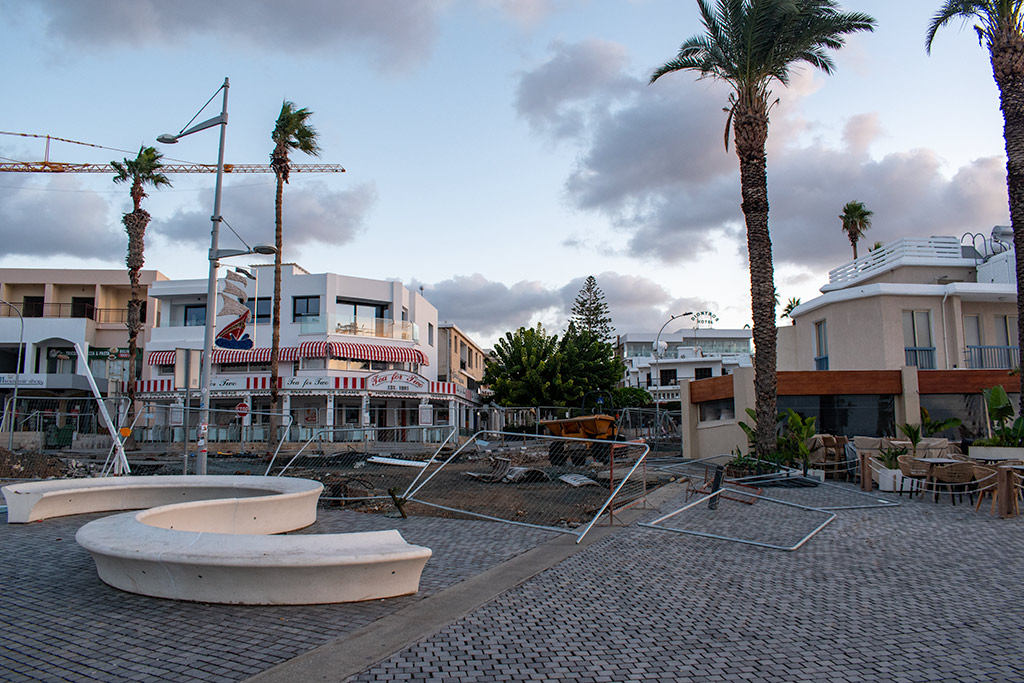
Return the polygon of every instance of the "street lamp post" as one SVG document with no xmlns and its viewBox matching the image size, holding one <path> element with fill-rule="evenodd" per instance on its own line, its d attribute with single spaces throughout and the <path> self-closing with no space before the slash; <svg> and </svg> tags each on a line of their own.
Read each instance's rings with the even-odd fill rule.
<svg viewBox="0 0 1024 683">
<path fill-rule="evenodd" d="M 653 349 L 655 375 L 659 394 L 661 389 L 659 354 L 660 354 L 660 336 L 668 324 L 677 319 L 692 314 L 692 312 L 684 312 L 683 314 L 673 315 L 663 324 L 656 337 Z M 658 437 L 660 434 L 660 401 L 658 396 L 655 396 L 655 407 L 656 411 L 655 418 L 655 445 L 658 446 Z"/>
<path fill-rule="evenodd" d="M 17 422 L 17 416 L 16 412 L 20 375 L 22 362 L 24 331 L 24 321 L 22 313 L 18 308 L 9 302 L 0 299 L 0 303 L 5 304 L 18 314 L 20 323 L 20 335 L 18 349 L 18 353 L 16 365 L 14 386 L 12 400 L 12 409 L 8 450 L 13 450 L 13 440 L 14 432 Z"/>
<path fill-rule="evenodd" d="M 197 453 L 196 474 L 203 475 L 207 474 L 207 439 L 210 416 L 210 393 L 212 378 L 212 353 L 216 325 L 217 291 L 217 276 L 220 258 L 254 253 L 261 254 L 276 253 L 276 248 L 260 245 L 246 250 L 232 249 L 219 249 L 219 228 L 222 221 L 221 204 L 226 128 L 228 121 L 227 107 L 229 79 L 225 78 L 222 87 L 223 97 L 221 114 L 175 134 L 164 134 L 157 137 L 159 143 L 174 144 L 181 138 L 217 125 L 221 126 L 215 186 L 213 214 L 211 218 L 211 245 L 209 253 L 209 269 L 205 327 L 201 375 L 200 415 L 197 437 Z"/>
</svg>

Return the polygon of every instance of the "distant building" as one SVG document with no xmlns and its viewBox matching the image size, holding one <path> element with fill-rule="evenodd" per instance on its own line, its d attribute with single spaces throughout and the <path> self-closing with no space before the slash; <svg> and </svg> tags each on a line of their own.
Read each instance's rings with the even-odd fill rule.
<svg viewBox="0 0 1024 683">
<path fill-rule="evenodd" d="M 900 239 L 829 272 L 829 282 L 821 288 L 822 295 L 795 308 L 791 315 L 794 324 L 779 326 L 778 363 L 779 370 L 882 370 L 914 365 L 920 369 L 1006 369 L 1019 366 L 1017 326 L 1015 259 L 1010 236 L 1001 228 L 994 229 L 992 238 L 966 244 L 955 237 Z"/>
<path fill-rule="evenodd" d="M 108 391 L 107 377 L 121 382 L 132 377 L 132 366 L 128 357 L 127 309 L 131 293 L 126 269 L 98 270 L 44 269 L 0 269 L 0 299 L 11 304 L 20 311 L 24 320 L 23 357 L 18 383 L 20 396 L 44 395 L 49 397 L 90 395 L 90 385 L 79 366 L 75 343 L 88 355 L 88 365 L 102 393 Z M 0 305 L 0 389 L 11 391 L 14 386 L 21 326 L 18 315 L 8 306 Z M 148 329 L 153 327 L 161 315 L 155 299 L 145 298 L 142 310 L 143 331 L 138 338 L 139 354 L 134 369 L 136 376 L 142 365 L 140 361 Z M 164 275 L 154 270 L 142 270 L 140 276 L 143 290 L 153 283 L 167 280 Z"/>
<path fill-rule="evenodd" d="M 484 350 L 454 323 L 444 322 L 438 325 L 438 381 L 449 381 L 475 392 L 483 380 L 486 356 Z"/>
<path fill-rule="evenodd" d="M 662 333 L 659 339 L 657 334 L 652 332 L 618 334 L 615 351 L 626 365 L 626 372 L 620 386 L 644 387 L 659 402 L 680 400 L 679 384 L 686 382 L 728 374 L 736 368 L 751 366 L 751 331 L 747 329 L 685 329 L 670 333 Z M 658 340 L 663 350 L 655 358 L 654 345 Z"/>
</svg>

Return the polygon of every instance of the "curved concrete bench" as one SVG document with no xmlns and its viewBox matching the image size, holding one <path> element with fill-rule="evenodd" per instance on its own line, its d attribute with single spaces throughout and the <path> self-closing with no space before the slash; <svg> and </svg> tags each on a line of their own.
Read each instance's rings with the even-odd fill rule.
<svg viewBox="0 0 1024 683">
<path fill-rule="evenodd" d="M 237 604 L 311 604 L 358 601 L 415 593 L 431 549 L 408 544 L 396 530 L 345 534 L 270 536 L 310 525 L 316 518 L 316 503 L 323 486 L 315 481 L 283 477 L 217 476 L 159 476 L 45 481 L 4 487 L 11 523 L 56 516 L 116 509 L 154 508 L 106 517 L 82 526 L 75 540 L 93 556 L 100 578 L 109 585 L 133 593 L 181 600 Z"/>
</svg>

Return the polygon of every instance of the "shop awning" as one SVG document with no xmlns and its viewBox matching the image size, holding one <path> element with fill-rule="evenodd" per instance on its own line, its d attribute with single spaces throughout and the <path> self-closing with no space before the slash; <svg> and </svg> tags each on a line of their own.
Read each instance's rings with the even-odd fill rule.
<svg viewBox="0 0 1024 683">
<path fill-rule="evenodd" d="M 211 361 L 216 364 L 233 363 L 269 363 L 271 358 L 271 348 L 256 348 L 244 350 L 224 349 L 213 349 Z M 149 365 L 175 365 L 176 351 L 155 351 L 149 353 Z M 299 347 L 280 347 L 279 352 L 279 361 L 286 362 L 294 361 L 299 359 Z"/>
<path fill-rule="evenodd" d="M 174 349 L 169 351 L 154 351 L 149 353 L 148 365 L 173 365 L 175 362 L 176 352 Z"/>
<path fill-rule="evenodd" d="M 426 366 L 429 362 L 425 354 L 417 349 L 406 347 L 372 344 L 341 342 L 331 342 L 333 356 L 358 360 L 364 360 L 399 363 L 414 363 Z"/>
<path fill-rule="evenodd" d="M 320 340 L 303 342 L 300 346 L 298 351 L 300 356 L 304 358 L 326 358 L 326 357 L 399 363 L 414 363 L 422 365 L 428 365 L 429 361 L 424 353 L 415 348 L 377 344 L 367 344 Z"/>
</svg>

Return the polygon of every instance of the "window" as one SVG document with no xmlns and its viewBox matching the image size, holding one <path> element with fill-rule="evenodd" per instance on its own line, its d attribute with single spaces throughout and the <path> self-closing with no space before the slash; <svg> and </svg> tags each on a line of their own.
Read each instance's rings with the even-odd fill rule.
<svg viewBox="0 0 1024 683">
<path fill-rule="evenodd" d="M 677 369 L 659 369 L 659 386 L 671 386 L 676 384 L 677 380 Z"/>
<path fill-rule="evenodd" d="M 25 296 L 23 299 L 22 313 L 24 317 L 43 317 L 44 313 L 44 296 Z"/>
<path fill-rule="evenodd" d="M 931 311 L 918 311 L 904 310 L 903 315 L 903 327 L 906 357 L 906 365 L 925 369 L 935 369 L 935 353 L 931 330 Z"/>
<path fill-rule="evenodd" d="M 827 324 L 824 319 L 815 323 L 815 370 L 829 370 L 828 355 L 827 330 Z"/>
<path fill-rule="evenodd" d="M 319 317 L 320 313 L 320 301 L 319 296 L 299 296 L 293 298 L 293 322 L 300 322 L 306 319 Z"/>
<path fill-rule="evenodd" d="M 980 320 L 978 315 L 963 315 L 964 342 L 966 346 L 980 346 L 982 343 Z"/>
<path fill-rule="evenodd" d="M 710 378 L 713 376 L 713 372 L 712 368 L 708 367 L 699 367 L 695 369 L 695 379 L 697 380 Z"/>
<path fill-rule="evenodd" d="M 206 304 L 199 304 L 195 305 L 184 305 L 184 326 L 204 326 L 206 323 Z"/>
<path fill-rule="evenodd" d="M 428 345 L 432 347 L 434 344 L 434 328 L 433 324 L 428 322 Z"/>
<path fill-rule="evenodd" d="M 728 398 L 699 403 L 699 422 L 706 422 L 735 419 L 735 407 L 733 398 Z"/>
<path fill-rule="evenodd" d="M 346 299 L 337 297 L 335 307 L 335 316 L 337 320 L 336 333 L 370 336 L 384 336 L 384 325 L 383 321 L 389 318 L 389 310 L 387 304 Z"/>
<path fill-rule="evenodd" d="M 245 305 L 248 307 L 254 318 L 256 323 L 270 323 L 272 320 L 272 297 L 260 297 L 260 298 L 247 300 Z"/>
<path fill-rule="evenodd" d="M 996 345 L 1003 346 L 1017 346 L 1018 316 L 997 315 L 995 318 Z"/>
</svg>

